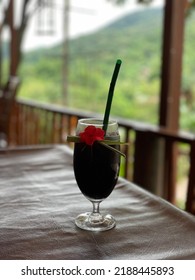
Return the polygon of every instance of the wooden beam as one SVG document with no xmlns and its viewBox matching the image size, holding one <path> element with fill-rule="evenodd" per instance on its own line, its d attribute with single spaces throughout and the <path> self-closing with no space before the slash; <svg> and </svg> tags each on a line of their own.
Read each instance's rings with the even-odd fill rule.
<svg viewBox="0 0 195 280">
<path fill-rule="evenodd" d="M 164 22 L 163 45 L 162 55 L 161 82 L 160 102 L 159 115 L 159 125 L 167 128 L 173 130 L 177 130 L 179 126 L 179 109 L 181 86 L 182 62 L 183 45 L 184 29 L 185 16 L 185 12 L 187 5 L 187 0 L 165 0 Z"/>
</svg>

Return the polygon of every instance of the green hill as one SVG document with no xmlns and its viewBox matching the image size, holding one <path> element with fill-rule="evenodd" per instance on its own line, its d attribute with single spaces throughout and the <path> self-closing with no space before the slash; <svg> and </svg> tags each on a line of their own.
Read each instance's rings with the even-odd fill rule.
<svg viewBox="0 0 195 280">
<path fill-rule="evenodd" d="M 160 79 L 161 53 L 162 33 L 162 24 L 163 12 L 159 9 L 145 9 L 145 10 L 125 16 L 102 29 L 92 34 L 77 38 L 69 42 L 69 54 L 68 63 L 69 67 L 68 82 L 68 106 L 85 110 L 90 111 L 104 112 L 105 104 L 110 81 L 116 59 L 120 58 L 123 61 L 115 89 L 115 94 L 111 113 L 117 116 L 157 123 L 158 119 L 158 110 Z M 32 99 L 59 104 L 63 105 L 62 86 L 63 81 L 62 72 L 63 63 L 62 54 L 62 45 L 57 46 L 46 50 L 38 50 L 25 55 L 21 69 L 21 75 L 23 82 L 20 92 L 20 96 Z M 188 50 L 187 54 L 184 58 L 188 63 L 184 68 L 187 75 L 184 73 L 183 83 L 186 89 L 193 89 L 195 84 L 192 76 L 191 69 L 194 65 L 189 58 L 190 54 L 194 58 L 194 52 L 189 42 L 186 47 Z M 191 122 L 185 120 L 185 110 L 190 110 L 183 101 L 181 108 L 184 116 L 181 122 L 185 128 L 191 128 L 193 121 L 193 117 Z M 194 34 L 193 28 L 193 16 L 189 21 L 187 32 Z"/>
</svg>

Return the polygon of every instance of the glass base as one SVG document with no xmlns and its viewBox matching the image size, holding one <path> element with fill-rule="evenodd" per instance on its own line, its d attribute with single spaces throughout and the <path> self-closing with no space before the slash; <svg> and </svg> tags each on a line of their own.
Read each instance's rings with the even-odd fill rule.
<svg viewBox="0 0 195 280">
<path fill-rule="evenodd" d="M 98 213 L 92 213 L 88 212 L 86 213 L 81 214 L 75 219 L 75 223 L 79 228 L 90 231 L 104 231 L 112 229 L 116 224 L 115 219 L 109 214 L 108 214 L 104 216 Z"/>
</svg>

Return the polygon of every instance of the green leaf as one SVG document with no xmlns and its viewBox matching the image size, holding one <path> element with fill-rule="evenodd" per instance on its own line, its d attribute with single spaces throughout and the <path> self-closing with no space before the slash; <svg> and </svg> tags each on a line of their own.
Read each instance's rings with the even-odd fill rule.
<svg viewBox="0 0 195 280">
<path fill-rule="evenodd" d="M 67 136 L 67 141 L 70 142 L 79 143 L 80 141 L 80 137 L 76 136 Z"/>
<path fill-rule="evenodd" d="M 97 141 L 108 145 L 129 145 L 129 143 L 119 141 L 107 140 L 99 140 L 101 141 Z"/>
</svg>

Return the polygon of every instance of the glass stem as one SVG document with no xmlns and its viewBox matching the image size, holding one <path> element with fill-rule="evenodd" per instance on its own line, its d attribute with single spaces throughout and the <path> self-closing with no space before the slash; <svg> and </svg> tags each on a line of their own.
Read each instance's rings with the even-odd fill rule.
<svg viewBox="0 0 195 280">
<path fill-rule="evenodd" d="M 100 202 L 99 201 L 97 202 L 92 202 L 93 204 L 93 214 L 99 214 L 99 206 Z"/>
<path fill-rule="evenodd" d="M 99 206 L 101 201 L 92 201 L 93 206 L 93 210 L 89 217 L 89 221 L 92 223 L 96 223 L 97 224 L 102 222 L 103 220 L 103 218 L 99 211 Z"/>
</svg>

